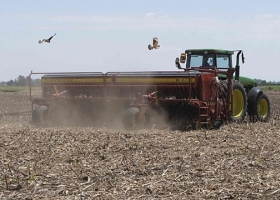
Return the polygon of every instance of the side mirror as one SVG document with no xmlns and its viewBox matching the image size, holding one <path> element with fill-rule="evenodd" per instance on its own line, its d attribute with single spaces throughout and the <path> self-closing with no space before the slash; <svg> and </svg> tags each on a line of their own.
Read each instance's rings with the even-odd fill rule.
<svg viewBox="0 0 280 200">
<path fill-rule="evenodd" d="M 177 57 L 175 60 L 175 65 L 178 69 L 182 69 L 182 68 L 179 62 L 179 58 Z"/>
<path fill-rule="evenodd" d="M 241 54 L 242 58 L 242 62 L 244 65 L 245 59 L 244 54 L 242 50 L 242 56 Z"/>
<path fill-rule="evenodd" d="M 186 54 L 185 53 L 181 53 L 180 59 L 180 63 L 185 63 L 186 59 Z"/>
</svg>

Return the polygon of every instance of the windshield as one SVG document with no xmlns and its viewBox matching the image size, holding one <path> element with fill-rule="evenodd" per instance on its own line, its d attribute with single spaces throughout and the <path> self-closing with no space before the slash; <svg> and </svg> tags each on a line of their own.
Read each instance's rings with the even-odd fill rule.
<svg viewBox="0 0 280 200">
<path fill-rule="evenodd" d="M 192 55 L 188 55 L 188 63 L 189 63 L 187 67 L 215 67 L 215 66 L 219 68 L 227 68 L 231 67 L 230 64 L 230 55 L 224 54 L 208 54 L 198 55 L 194 55 L 190 54 Z M 216 55 L 216 60 L 215 58 Z"/>
<path fill-rule="evenodd" d="M 229 55 L 221 54 L 217 54 L 216 57 L 217 57 L 216 61 L 217 63 L 217 67 L 222 68 L 227 68 L 231 67 L 230 64 L 230 57 Z"/>
</svg>

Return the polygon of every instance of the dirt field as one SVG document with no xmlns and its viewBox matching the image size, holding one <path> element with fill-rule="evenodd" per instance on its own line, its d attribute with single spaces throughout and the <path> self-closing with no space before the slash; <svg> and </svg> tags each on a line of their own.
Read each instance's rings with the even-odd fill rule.
<svg viewBox="0 0 280 200">
<path fill-rule="evenodd" d="M 23 199 L 27 200 L 36 199 L 280 199 L 280 170 L 279 166 L 280 152 L 280 127 L 278 115 L 280 108 L 278 104 L 280 97 L 280 92 L 270 93 L 268 95 L 271 101 L 273 118 L 267 123 L 255 123 L 231 124 L 223 126 L 218 130 L 209 131 L 205 130 L 185 132 L 153 129 L 149 130 L 134 131 L 114 130 L 104 127 L 74 128 L 49 128 L 39 129 L 29 125 L 30 116 L 4 116 L 0 121 L 0 151 L 1 155 L 0 170 L 0 199 Z M 0 93 L 0 113 L 23 111 L 30 110 L 30 104 L 28 98 L 28 91 L 11 93 Z"/>
</svg>

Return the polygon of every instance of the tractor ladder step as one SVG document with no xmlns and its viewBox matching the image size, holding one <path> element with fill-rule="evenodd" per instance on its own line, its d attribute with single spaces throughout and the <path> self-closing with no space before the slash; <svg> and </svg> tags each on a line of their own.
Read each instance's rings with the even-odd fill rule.
<svg viewBox="0 0 280 200">
<path fill-rule="evenodd" d="M 200 108 L 199 106 L 199 119 L 200 125 L 205 124 L 207 124 L 205 125 L 209 124 L 209 118 L 208 120 L 209 114 L 209 107 L 205 106 L 201 106 Z"/>
</svg>

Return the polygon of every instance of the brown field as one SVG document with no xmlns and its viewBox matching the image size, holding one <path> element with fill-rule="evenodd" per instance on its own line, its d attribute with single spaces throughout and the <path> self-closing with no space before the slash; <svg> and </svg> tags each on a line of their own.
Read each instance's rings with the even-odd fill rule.
<svg viewBox="0 0 280 200">
<path fill-rule="evenodd" d="M 45 128 L 39 129 L 29 125 L 30 116 L 4 116 L 0 121 L 0 150 L 1 154 L 0 171 L 0 199 L 23 199 L 27 200 L 36 199 L 280 199 L 280 170 L 279 165 L 280 153 L 279 106 L 280 92 L 269 92 L 272 109 L 272 119 L 267 123 L 254 123 L 230 124 L 222 126 L 219 130 L 206 130 L 185 132 L 153 129 L 154 130 L 127 131 L 105 127 L 67 128 Z M 14 112 L 30 110 L 28 91 L 18 92 L 0 92 L 0 113 Z"/>
</svg>

